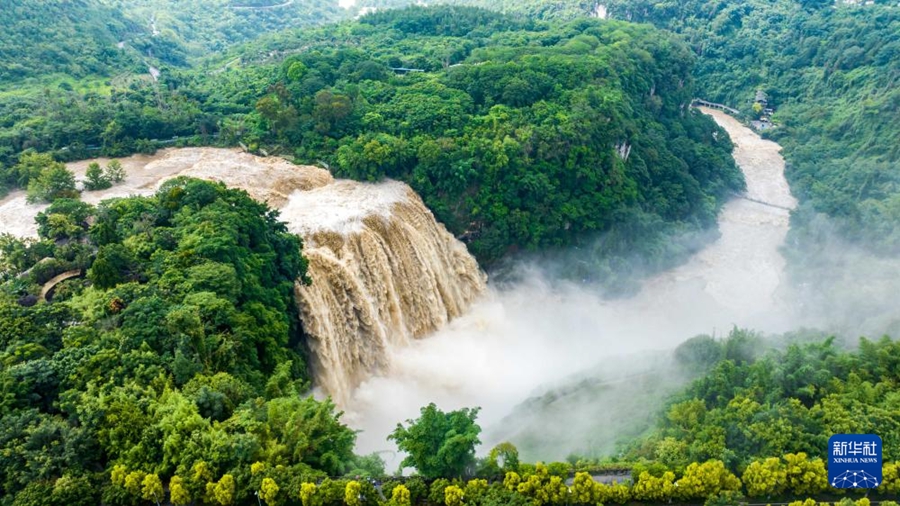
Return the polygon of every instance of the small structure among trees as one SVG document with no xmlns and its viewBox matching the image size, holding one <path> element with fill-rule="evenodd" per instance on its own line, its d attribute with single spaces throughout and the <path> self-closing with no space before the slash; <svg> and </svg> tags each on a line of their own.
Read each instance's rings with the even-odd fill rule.
<svg viewBox="0 0 900 506">
<path fill-rule="evenodd" d="M 754 104 L 760 104 L 761 107 L 766 107 L 768 103 L 768 95 L 761 89 L 756 91 L 755 99 L 754 100 Z"/>
<path fill-rule="evenodd" d="M 765 130 L 774 127 L 771 117 L 774 112 L 773 108 L 769 107 L 769 98 L 765 91 L 758 89 L 756 92 L 753 102 L 752 109 L 757 119 L 751 121 L 751 125 L 757 130 Z"/>
</svg>

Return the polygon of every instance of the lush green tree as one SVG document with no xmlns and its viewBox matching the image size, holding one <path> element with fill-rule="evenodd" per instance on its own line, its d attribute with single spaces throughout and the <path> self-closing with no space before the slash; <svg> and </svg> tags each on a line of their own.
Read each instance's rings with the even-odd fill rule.
<svg viewBox="0 0 900 506">
<path fill-rule="evenodd" d="M 75 178 L 73 173 L 66 168 L 64 164 L 57 162 L 51 162 L 41 170 L 39 175 L 35 178 L 30 178 L 28 184 L 27 200 L 32 203 L 39 202 L 51 202 L 58 198 L 77 198 L 78 194 L 75 184 Z"/>
<path fill-rule="evenodd" d="M 103 177 L 113 183 L 118 183 L 124 180 L 126 176 L 126 173 L 120 161 L 115 159 L 113 159 L 107 163 L 103 175 Z"/>
<path fill-rule="evenodd" d="M 86 170 L 85 174 L 84 189 L 90 191 L 94 191 L 106 189 L 112 187 L 112 179 L 106 174 L 105 174 L 98 163 L 92 161 Z"/>
<path fill-rule="evenodd" d="M 56 200 L 45 210 L 37 215 L 35 220 L 38 225 L 38 233 L 40 237 L 53 240 L 66 239 L 80 239 L 85 235 L 88 229 L 88 221 L 94 214 L 93 206 L 74 199 L 62 198 Z"/>
<path fill-rule="evenodd" d="M 51 154 L 47 153 L 39 153 L 32 151 L 24 151 L 18 157 L 17 162 L 8 175 L 9 182 L 20 187 L 27 187 L 30 181 L 37 180 L 42 173 L 48 168 L 52 167 L 57 163 Z"/>
<path fill-rule="evenodd" d="M 475 422 L 479 409 L 466 408 L 445 413 L 441 411 L 433 403 L 421 409 L 421 417 L 415 420 L 407 420 L 407 428 L 400 423 L 388 438 L 396 442 L 398 448 L 410 454 L 400 464 L 406 467 L 414 467 L 425 478 L 435 478 L 443 476 L 462 476 L 474 462 L 475 446 L 480 443 L 478 436 L 481 430 Z"/>
</svg>

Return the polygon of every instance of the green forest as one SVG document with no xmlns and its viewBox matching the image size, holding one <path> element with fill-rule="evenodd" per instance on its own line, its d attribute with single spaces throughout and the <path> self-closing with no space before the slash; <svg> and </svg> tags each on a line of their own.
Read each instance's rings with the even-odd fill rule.
<svg viewBox="0 0 900 506">
<path fill-rule="evenodd" d="M 205 0 L 186 10 L 164 0 L 26 1 L 2 7 L 0 43 L 0 196 L 26 189 L 29 201 L 50 204 L 37 218 L 38 239 L 0 238 L 0 505 L 346 505 L 435 506 L 785 503 L 895 506 L 900 487 L 900 450 L 885 445 L 884 482 L 867 496 L 830 489 L 823 459 L 829 433 L 874 433 L 889 441 L 899 437 L 900 345 L 885 337 L 845 348 L 832 338 L 768 338 L 737 328 L 724 339 L 696 336 L 673 351 L 677 367 L 690 373 L 690 382 L 665 390 L 657 416 L 606 456 L 586 452 L 556 463 L 525 463 L 510 442 L 476 454 L 482 439 L 477 407 L 444 412 L 431 403 L 416 418 L 400 422 L 388 438 L 407 454 L 402 464 L 412 477 L 385 468 L 380 456 L 355 454 L 356 435 L 332 402 L 313 398 L 307 345 L 294 299 L 294 282 L 308 283 L 302 240 L 289 232 L 276 211 L 220 184 L 185 178 L 168 181 L 153 196 L 112 199 L 95 206 L 82 201 L 66 161 L 154 152 L 164 146 L 227 146 L 327 167 L 337 176 L 366 181 L 398 178 L 414 188 L 439 220 L 489 269 L 521 255 L 551 255 L 577 248 L 564 275 L 628 291 L 639 276 L 675 264 L 715 235 L 716 214 L 727 199 L 745 187 L 726 132 L 688 105 L 694 96 L 727 103 L 754 117 L 751 100 L 760 88 L 769 95 L 775 128 L 765 134 L 783 145 L 793 192 L 801 199 L 787 248 L 813 252 L 822 240 L 816 225 L 824 215 L 843 238 L 879 255 L 896 255 L 900 232 L 898 166 L 900 130 L 900 10 L 883 2 L 862 6 L 789 1 L 610 2 L 611 21 L 585 18 L 596 6 L 586 2 L 447 2 L 462 5 L 378 11 L 358 19 L 332 3 Z M 91 189 L 122 179 L 120 163 L 88 169 Z M 41 287 L 57 275 L 78 273 L 46 293 Z M 404 2 L 374 1 L 356 6 L 399 7 Z"/>
<path fill-rule="evenodd" d="M 130 74 L 146 74 L 148 65 L 185 67 L 212 53 L 255 38 L 265 33 L 278 30 L 324 24 L 345 18 L 349 13 L 338 7 L 337 2 L 301 0 L 287 2 L 264 0 L 200 0 L 187 3 L 173 0 L 21 0 L 4 6 L 0 18 L 5 29 L 0 39 L 0 90 L 8 90 L 8 84 L 28 79 L 29 85 L 90 77 L 108 79 Z"/>
<path fill-rule="evenodd" d="M 844 250 L 851 245 L 871 254 L 889 258 L 900 252 L 900 212 L 897 205 L 900 188 L 900 111 L 900 10 L 890 1 L 848 2 L 786 0 L 735 2 L 696 0 L 677 2 L 613 0 L 603 3 L 609 18 L 650 24 L 676 34 L 687 44 L 697 59 L 693 72 L 697 97 L 739 109 L 748 120 L 760 114 L 751 107 L 757 90 L 767 94 L 776 127 L 763 133 L 783 146 L 792 193 L 801 201 L 800 211 L 793 214 L 788 256 L 793 277 L 816 293 L 844 289 L 829 273 L 849 261 L 833 253 L 835 238 Z M 441 3 L 482 6 L 526 19 L 567 20 L 596 14 L 597 2 L 528 0 L 516 2 L 473 0 L 445 0 Z M 394 7 L 410 3 L 404 0 L 369 0 L 361 5 Z"/>
<path fill-rule="evenodd" d="M 300 163 L 326 163 L 337 176 L 373 181 L 387 176 L 409 182 L 439 219 L 487 266 L 510 254 L 580 245 L 592 253 L 568 274 L 624 288 L 640 272 L 659 269 L 686 256 L 703 241 L 669 239 L 702 234 L 714 224 L 718 209 L 731 194 L 744 188 L 742 178 L 730 155 L 731 143 L 714 121 L 685 107 L 694 94 L 691 73 L 693 59 L 686 46 L 647 26 L 589 21 L 537 25 L 477 9 L 450 8 L 378 12 L 357 22 L 302 32 L 284 32 L 242 48 L 246 64 L 217 72 L 167 70 L 159 83 L 132 80 L 127 87 L 88 91 L 48 89 L 0 99 L 0 158 L 7 167 L 7 187 L 19 186 L 12 172 L 19 154 L 29 149 L 54 153 L 60 160 L 150 151 L 176 137 L 179 144 L 245 145 L 249 150 L 289 156 Z M 396 72 L 392 68 L 412 68 L 423 72 Z"/>
<path fill-rule="evenodd" d="M 711 100 L 724 102 L 751 114 L 750 103 L 756 88 L 765 91 L 776 111 L 773 118 L 778 126 L 770 136 L 784 146 L 792 190 L 804 205 L 794 218 L 797 240 L 811 242 L 806 249 L 814 251 L 816 230 L 803 234 L 818 213 L 832 217 L 842 236 L 884 255 L 897 254 L 900 220 L 897 209 L 900 150 L 900 89 L 895 85 L 900 77 L 900 11 L 884 2 L 863 6 L 832 7 L 831 2 L 747 2 L 740 5 L 699 1 L 668 5 L 636 2 L 613 3 L 616 17 L 650 22 L 682 34 L 700 56 L 696 70 L 700 92 Z"/>
<path fill-rule="evenodd" d="M 79 78 L 94 75 L 113 75 L 117 66 L 126 67 L 130 62 L 116 49 L 120 34 L 126 33 L 133 27 L 120 13 L 106 8 L 98 3 L 85 0 L 78 0 L 73 2 L 54 1 L 46 2 L 29 1 L 10 3 L 0 11 L 0 22 L 6 28 L 0 39 L 0 82 L 5 90 L 7 84 L 26 77 L 34 77 L 57 73 Z"/>
</svg>

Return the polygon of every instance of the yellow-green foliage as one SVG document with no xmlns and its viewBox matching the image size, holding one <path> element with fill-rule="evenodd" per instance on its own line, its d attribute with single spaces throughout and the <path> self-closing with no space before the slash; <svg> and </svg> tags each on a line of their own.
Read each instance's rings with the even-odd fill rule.
<svg viewBox="0 0 900 506">
<path fill-rule="evenodd" d="M 585 505 L 597 503 L 597 497 L 596 486 L 598 485 L 590 474 L 585 472 L 578 472 L 575 476 L 571 491 L 571 500 L 576 504 L 580 504 Z"/>
<path fill-rule="evenodd" d="M 254 462 L 251 466 L 251 475 L 254 476 L 261 473 L 265 471 L 266 467 L 266 466 L 264 462 Z"/>
<path fill-rule="evenodd" d="M 317 487 L 315 483 L 302 483 L 300 487 L 299 495 L 303 506 L 317 506 L 319 503 L 316 493 L 317 491 Z"/>
<path fill-rule="evenodd" d="M 719 460 L 710 460 L 702 464 L 693 463 L 688 466 L 683 476 L 677 483 L 678 497 L 685 500 L 698 499 L 705 499 L 718 494 L 723 491 L 736 491 L 741 489 L 741 482 L 736 476 L 726 469 L 723 462 Z"/>
<path fill-rule="evenodd" d="M 619 504 L 625 504 L 631 500 L 631 489 L 626 485 L 618 482 L 607 488 L 609 489 L 609 497 L 608 502 Z"/>
<path fill-rule="evenodd" d="M 530 498 L 535 506 L 540 506 L 546 504 L 557 504 L 565 501 L 568 495 L 568 489 L 560 476 L 550 476 L 548 467 L 541 463 L 537 463 L 534 472 L 527 475 L 522 482 L 518 484 L 517 489 L 518 492 Z"/>
<path fill-rule="evenodd" d="M 162 483 L 158 475 L 154 473 L 145 475 L 141 483 L 141 497 L 146 500 L 156 502 L 163 500 L 163 488 Z"/>
<path fill-rule="evenodd" d="M 189 492 L 184 485 L 183 480 L 180 476 L 174 475 L 170 481 L 169 490 L 170 488 L 170 500 L 174 506 L 186 506 L 191 503 L 191 497 Z"/>
<path fill-rule="evenodd" d="M 274 480 L 274 479 L 266 477 L 262 481 L 260 491 L 260 497 L 270 506 L 276 506 L 278 503 L 278 493 L 280 488 Z"/>
<path fill-rule="evenodd" d="M 596 483 L 594 487 L 594 494 L 597 501 L 603 503 L 625 504 L 631 500 L 631 488 L 624 484 L 616 482 L 610 485 L 600 483 Z"/>
<path fill-rule="evenodd" d="M 828 487 L 827 474 L 824 463 L 820 458 L 810 460 L 805 453 L 801 452 L 796 454 L 788 454 L 784 456 L 786 477 L 788 490 L 795 495 L 801 496 L 818 494 Z"/>
<path fill-rule="evenodd" d="M 767 497 L 780 494 L 784 491 L 786 484 L 786 474 L 785 467 L 779 458 L 774 457 L 759 461 L 754 461 L 747 468 L 742 476 L 742 480 L 748 496 L 753 497 Z"/>
<path fill-rule="evenodd" d="M 788 504 L 788 506 L 817 506 L 817 502 L 814 499 L 808 498 L 803 501 L 795 501 Z M 829 504 L 827 503 L 818 503 L 823 506 L 827 506 Z M 868 506 L 868 504 L 865 505 Z"/>
<path fill-rule="evenodd" d="M 142 484 L 145 474 L 141 471 L 133 471 L 125 475 L 124 486 L 128 493 L 136 497 L 141 495 Z"/>
<path fill-rule="evenodd" d="M 392 506 L 411 506 L 411 498 L 409 489 L 401 484 L 394 487 L 391 493 L 391 500 Z"/>
<path fill-rule="evenodd" d="M 632 498 L 639 501 L 654 502 L 664 502 L 669 500 L 675 496 L 675 489 L 674 485 L 675 477 L 674 473 L 670 472 L 665 472 L 662 477 L 656 477 L 645 471 L 641 473 L 637 482 L 632 488 Z"/>
<path fill-rule="evenodd" d="M 464 492 L 459 486 L 455 485 L 450 485 L 444 489 L 445 501 L 445 506 L 461 506 L 463 502 L 464 496 Z"/>
<path fill-rule="evenodd" d="M 127 474 L 127 469 L 122 465 L 115 465 L 111 472 L 111 481 L 114 485 L 118 486 L 123 487 L 125 483 L 125 478 Z"/>
<path fill-rule="evenodd" d="M 483 479 L 473 479 L 468 481 L 464 490 L 464 495 L 468 501 L 477 502 L 481 500 L 485 495 L 489 488 L 487 480 Z"/>
<path fill-rule="evenodd" d="M 344 500 L 347 506 L 360 506 L 361 487 L 360 483 L 354 480 L 348 481 L 345 487 Z"/>
<path fill-rule="evenodd" d="M 883 464 L 883 477 L 881 485 L 877 488 L 880 493 L 896 494 L 900 493 L 900 466 L 892 462 L 887 462 Z"/>
<path fill-rule="evenodd" d="M 516 491 L 519 485 L 522 481 L 520 476 L 517 472 L 511 471 L 506 473 L 504 479 L 503 484 L 506 489 L 510 491 Z"/>
<path fill-rule="evenodd" d="M 229 474 L 225 474 L 217 483 L 213 484 L 211 483 L 207 485 L 207 489 L 208 493 L 212 484 L 212 495 L 215 501 L 222 506 L 228 506 L 234 503 L 235 487 L 235 481 L 233 476 Z"/>
</svg>

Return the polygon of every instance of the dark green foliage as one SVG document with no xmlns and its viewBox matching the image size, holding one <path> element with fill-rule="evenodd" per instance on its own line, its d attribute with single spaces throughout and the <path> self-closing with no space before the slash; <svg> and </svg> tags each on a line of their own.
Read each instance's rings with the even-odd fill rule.
<svg viewBox="0 0 900 506">
<path fill-rule="evenodd" d="M 165 183 L 154 197 L 134 197 L 103 202 L 97 209 L 76 200 L 58 199 L 37 219 L 43 241 L 26 243 L 3 239 L 3 257 L 11 274 L 31 268 L 24 278 L 9 277 L 0 295 L 0 494 L 25 505 L 42 495 L 58 504 L 96 503 L 101 490 L 108 501 L 128 503 L 134 498 L 108 481 L 113 463 L 125 466 L 129 471 L 155 472 L 167 479 L 176 473 L 191 479 L 193 467 L 203 461 L 213 480 L 257 462 L 280 466 L 278 476 L 296 479 L 300 476 L 337 475 L 355 467 L 379 474 L 378 460 L 356 458 L 352 453 L 355 434 L 340 422 L 333 404 L 304 396 L 309 386 L 293 295 L 294 280 L 304 281 L 306 269 L 299 238 L 288 233 L 275 212 L 241 192 L 216 183 L 180 178 Z M 15 298 L 56 274 L 80 265 L 86 266 L 91 287 L 78 286 L 52 302 L 22 307 Z M 238 475 L 236 497 L 243 501 L 251 492 L 249 479 Z M 97 471 L 104 472 L 100 484 L 93 479 Z"/>
<path fill-rule="evenodd" d="M 513 253 L 545 251 L 577 245 L 578 253 L 562 275 L 628 288 L 642 273 L 661 269 L 686 256 L 710 238 L 701 232 L 714 224 L 718 207 L 744 184 L 730 156 L 731 142 L 711 120 L 686 108 L 694 93 L 690 72 L 694 61 L 686 46 L 648 27 L 589 21 L 544 26 L 472 8 L 413 9 L 368 15 L 358 23 L 271 37 L 235 53 L 243 63 L 215 73 L 169 71 L 162 77 L 163 87 L 134 84 L 107 97 L 95 92 L 51 91 L 54 100 L 28 95 L 5 102 L 0 95 L 0 115 L 11 118 L 0 140 L 9 147 L 8 163 L 17 161 L 11 155 L 29 145 L 69 158 L 87 156 L 93 149 L 114 157 L 177 136 L 186 142 L 236 144 L 271 153 L 293 152 L 299 162 L 327 162 L 338 176 L 374 181 L 387 176 L 409 182 L 435 214 L 487 266 Z M 36 126 L 26 120 L 36 109 L 49 120 Z M 274 52 L 291 54 L 280 62 L 254 56 Z M 388 67 L 404 67 L 428 71 L 399 76 Z M 9 185 L 22 184 L 9 176 Z"/>
<path fill-rule="evenodd" d="M 900 245 L 900 219 L 894 205 L 900 193 L 900 105 L 900 92 L 895 84 L 900 68 L 900 12 L 895 7 L 877 2 L 864 8 L 826 3 L 786 0 L 733 3 L 698 0 L 663 4 L 631 0 L 610 2 L 611 11 L 618 17 L 650 22 L 681 33 L 700 56 L 695 73 L 701 97 L 729 104 L 748 113 L 757 88 L 766 91 L 778 127 L 770 135 L 785 147 L 788 177 L 793 191 L 803 205 L 794 225 L 795 247 L 808 252 L 823 248 L 824 242 L 814 233 L 805 233 L 818 212 L 831 218 L 841 236 L 882 254 L 896 254 Z M 813 273 L 806 281 L 816 281 Z"/>
<path fill-rule="evenodd" d="M 84 186 L 86 190 L 91 191 L 106 189 L 112 186 L 112 179 L 106 175 L 98 163 L 94 162 L 89 165 L 86 171 L 85 176 Z"/>
<path fill-rule="evenodd" d="M 388 439 L 395 441 L 399 449 L 409 454 L 402 462 L 403 467 L 414 467 L 420 475 L 427 479 L 433 479 L 441 477 L 462 477 L 475 462 L 474 454 L 476 445 L 481 444 L 478 435 L 482 430 L 475 422 L 479 409 L 463 409 L 446 413 L 440 411 L 433 403 L 421 409 L 421 417 L 416 420 L 407 420 L 408 428 L 398 424 Z"/>
</svg>

